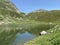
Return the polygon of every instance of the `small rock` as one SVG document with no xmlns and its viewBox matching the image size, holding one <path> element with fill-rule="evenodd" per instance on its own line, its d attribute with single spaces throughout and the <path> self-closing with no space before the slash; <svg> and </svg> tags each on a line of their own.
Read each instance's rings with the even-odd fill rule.
<svg viewBox="0 0 60 45">
<path fill-rule="evenodd" d="M 46 31 L 42 31 L 41 33 L 40 31 L 40 35 L 44 35 L 48 33 Z"/>
</svg>

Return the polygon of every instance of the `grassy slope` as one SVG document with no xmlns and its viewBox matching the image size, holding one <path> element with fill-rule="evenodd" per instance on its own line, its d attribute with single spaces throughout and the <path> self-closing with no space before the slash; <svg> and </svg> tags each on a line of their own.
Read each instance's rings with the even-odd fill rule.
<svg viewBox="0 0 60 45">
<path fill-rule="evenodd" d="M 37 37 L 37 38 L 30 41 L 24 44 L 25 45 L 60 45 L 60 26 L 58 25 L 53 28 L 49 30 L 55 30 L 53 31 L 55 32 L 51 33 Z M 48 32 L 49 32 L 49 31 L 48 30 Z"/>
<path fill-rule="evenodd" d="M 60 10 L 50 10 L 52 11 L 48 11 L 44 12 L 46 11 L 41 12 L 37 12 L 36 10 L 36 12 L 32 12 L 27 15 L 27 18 L 38 21 L 51 22 L 58 22 L 56 21 L 60 22 Z"/>
</svg>

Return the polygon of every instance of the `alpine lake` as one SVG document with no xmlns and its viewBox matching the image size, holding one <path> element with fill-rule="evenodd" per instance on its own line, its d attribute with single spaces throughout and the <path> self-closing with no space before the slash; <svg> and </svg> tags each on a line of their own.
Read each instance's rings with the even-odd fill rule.
<svg viewBox="0 0 60 45">
<path fill-rule="evenodd" d="M 38 34 L 43 30 L 48 30 L 54 26 L 55 25 L 43 24 L 38 25 L 40 24 L 15 24 L 17 25 L 13 24 L 2 24 L 4 25 L 0 25 L 0 45 L 24 45 L 24 43 L 29 41 L 41 35 Z"/>
</svg>

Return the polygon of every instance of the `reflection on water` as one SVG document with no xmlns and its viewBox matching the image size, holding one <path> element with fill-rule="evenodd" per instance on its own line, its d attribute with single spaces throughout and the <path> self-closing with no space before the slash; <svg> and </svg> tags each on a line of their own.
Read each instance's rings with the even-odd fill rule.
<svg viewBox="0 0 60 45">
<path fill-rule="evenodd" d="M 24 43 L 32 39 L 37 37 L 38 35 L 39 37 L 39 32 L 42 30 L 47 30 L 53 27 L 52 25 L 51 27 L 48 25 L 46 25 L 42 26 L 44 25 L 34 26 L 24 25 L 26 26 L 22 25 L 24 26 L 18 25 L 20 26 L 13 25 L 9 24 L 11 25 L 1 25 L 0 28 L 0 45 L 24 45 Z M 22 28 L 21 29 L 21 27 L 22 27 Z"/>
<path fill-rule="evenodd" d="M 29 33 L 30 32 L 26 32 L 22 34 L 20 34 L 18 33 L 16 38 L 13 43 L 13 45 L 22 44 L 23 44 L 28 41 L 36 37 L 36 36 Z"/>
<path fill-rule="evenodd" d="M 7 32 L 3 31 L 5 32 L 0 32 L 0 45 L 8 45 L 14 41 L 16 33 L 12 32 L 14 33 L 10 32 Z"/>
<path fill-rule="evenodd" d="M 36 37 L 36 35 L 34 34 L 32 34 L 27 31 L 24 32 L 24 31 L 20 33 L 20 31 L 16 31 L 18 30 L 14 31 L 12 30 L 8 32 L 6 31 L 0 32 L 0 45 L 22 45 L 26 42 Z"/>
</svg>

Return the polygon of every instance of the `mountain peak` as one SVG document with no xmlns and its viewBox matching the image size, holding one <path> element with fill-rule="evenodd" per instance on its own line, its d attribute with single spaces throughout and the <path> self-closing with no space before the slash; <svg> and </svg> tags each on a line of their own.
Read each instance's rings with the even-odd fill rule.
<svg viewBox="0 0 60 45">
<path fill-rule="evenodd" d="M 39 9 L 37 10 L 32 11 L 35 12 L 44 12 L 49 11 L 44 9 Z"/>
</svg>

